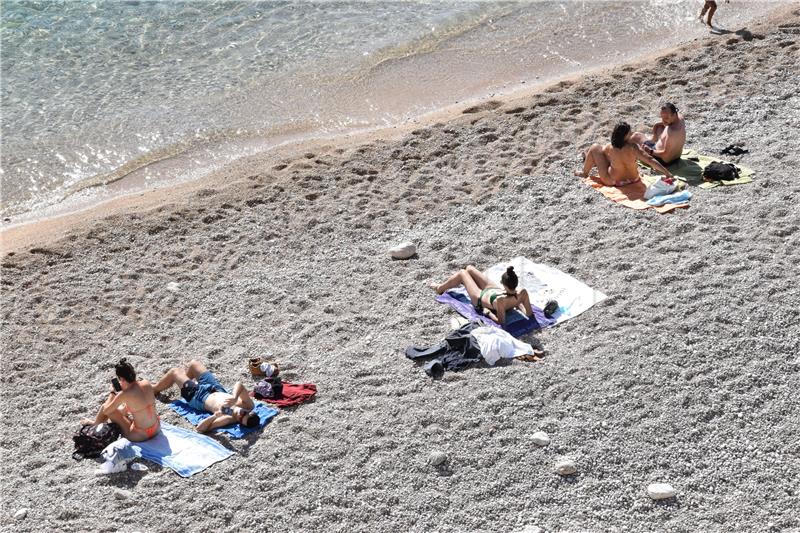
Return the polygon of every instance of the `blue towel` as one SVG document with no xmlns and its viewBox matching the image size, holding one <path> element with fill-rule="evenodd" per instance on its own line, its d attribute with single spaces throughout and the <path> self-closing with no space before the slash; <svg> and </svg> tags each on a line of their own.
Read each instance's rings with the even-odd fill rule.
<svg viewBox="0 0 800 533">
<path fill-rule="evenodd" d="M 685 190 L 680 192 L 666 195 L 659 195 L 654 197 L 647 201 L 647 204 L 653 206 L 662 206 L 666 204 L 674 204 L 687 202 L 691 199 L 692 193 Z"/>
<path fill-rule="evenodd" d="M 260 422 L 259 426 L 255 428 L 248 428 L 236 423 L 217 429 L 215 433 L 224 433 L 234 438 L 243 438 L 248 434 L 263 428 L 280 411 L 266 406 L 262 403 L 256 402 L 256 406 L 253 411 L 259 416 Z M 184 400 L 179 399 L 171 402 L 169 405 L 174 411 L 185 418 L 191 423 L 196 426 L 211 415 L 204 411 L 198 411 L 189 406 Z"/>
<path fill-rule="evenodd" d="M 183 477 L 189 477 L 203 470 L 216 463 L 226 459 L 234 453 L 223 446 L 218 442 L 208 436 L 171 425 L 161 421 L 161 431 L 154 437 L 146 441 L 133 443 L 124 438 L 120 439 L 106 448 L 103 453 L 104 459 L 113 461 L 120 460 L 130 461 L 135 456 L 151 461 L 171 469 Z"/>
</svg>

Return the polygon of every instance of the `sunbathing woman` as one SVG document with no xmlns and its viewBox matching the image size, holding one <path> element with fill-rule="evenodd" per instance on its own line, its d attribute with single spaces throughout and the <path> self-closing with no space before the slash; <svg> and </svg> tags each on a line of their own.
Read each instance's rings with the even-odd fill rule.
<svg viewBox="0 0 800 533">
<path fill-rule="evenodd" d="M 130 363 L 123 358 L 115 367 L 116 375 L 120 390 L 116 390 L 113 384 L 110 393 L 94 420 L 84 418 L 81 423 L 88 424 L 99 424 L 110 420 L 118 424 L 124 437 L 133 442 L 139 442 L 147 440 L 155 436 L 160 431 L 160 421 L 155 409 L 155 400 L 153 388 L 149 382 L 144 380 L 137 381 L 135 371 Z"/>
<path fill-rule="evenodd" d="M 481 272 L 475 266 L 470 265 L 454 274 L 441 285 L 432 284 L 431 287 L 439 294 L 463 284 L 467 291 L 473 305 L 481 312 L 496 322 L 504 325 L 507 313 L 517 308 L 524 313 L 526 317 L 531 317 L 533 313 L 526 289 L 517 290 L 519 280 L 512 266 L 509 266 L 501 278 L 502 287 L 493 283 Z"/>
<path fill-rule="evenodd" d="M 596 178 L 592 178 L 607 186 L 622 186 L 637 182 L 640 178 L 637 160 L 641 160 L 655 170 L 668 178 L 673 177 L 669 171 L 633 141 L 631 127 L 624 121 L 615 126 L 611 136 L 611 143 L 604 146 L 593 144 L 586 152 L 583 169 L 576 171 L 576 175 L 584 178 L 589 177 L 592 169 L 597 167 L 599 176 Z"/>
</svg>

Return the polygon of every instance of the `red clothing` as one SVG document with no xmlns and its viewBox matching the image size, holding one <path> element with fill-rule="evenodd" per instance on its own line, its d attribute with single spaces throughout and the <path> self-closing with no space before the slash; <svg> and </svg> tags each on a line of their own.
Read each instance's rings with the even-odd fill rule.
<svg viewBox="0 0 800 533">
<path fill-rule="evenodd" d="M 314 397 L 317 391 L 316 385 L 311 383 L 303 384 L 295 384 L 287 382 L 282 382 L 282 393 L 280 398 L 262 400 L 279 407 L 288 407 L 295 406 L 310 400 Z M 254 395 L 251 391 L 250 396 Z"/>
</svg>

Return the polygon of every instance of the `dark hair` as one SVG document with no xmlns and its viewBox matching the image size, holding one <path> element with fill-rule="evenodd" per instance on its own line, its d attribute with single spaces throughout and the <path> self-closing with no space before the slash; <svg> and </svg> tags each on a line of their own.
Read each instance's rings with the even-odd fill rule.
<svg viewBox="0 0 800 533">
<path fill-rule="evenodd" d="M 260 423 L 260 419 L 258 415 L 252 411 L 250 411 L 245 424 L 244 423 L 245 427 L 249 428 L 253 428 L 258 427 L 259 423 Z"/>
<path fill-rule="evenodd" d="M 614 128 L 612 132 L 611 139 L 611 143 L 614 148 L 620 149 L 625 146 L 625 141 L 627 134 L 632 130 L 629 124 L 625 122 L 619 122 Z"/>
<path fill-rule="evenodd" d="M 119 361 L 119 363 L 115 365 L 115 372 L 117 377 L 121 378 L 130 383 L 136 382 L 136 373 L 132 365 L 124 358 Z"/>
<path fill-rule="evenodd" d="M 515 272 L 513 266 L 509 266 L 506 271 L 501 278 L 501 282 L 507 289 L 515 290 L 518 284 L 518 278 Z"/>
<path fill-rule="evenodd" d="M 665 103 L 661 105 L 661 110 L 667 110 L 673 114 L 677 114 L 678 113 L 678 109 L 673 103 L 669 102 L 665 102 Z"/>
</svg>

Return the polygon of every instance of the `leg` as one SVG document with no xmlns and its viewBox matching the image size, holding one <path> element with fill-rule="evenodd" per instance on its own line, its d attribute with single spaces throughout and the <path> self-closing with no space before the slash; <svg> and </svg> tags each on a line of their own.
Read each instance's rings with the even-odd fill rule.
<svg viewBox="0 0 800 533">
<path fill-rule="evenodd" d="M 523 288 L 519 291 L 518 296 L 518 300 L 522 306 L 525 313 L 527 317 L 532 317 L 533 313 L 530 302 L 529 295 L 526 289 Z"/>
<path fill-rule="evenodd" d="M 466 269 L 463 269 L 458 271 L 442 284 L 437 287 L 437 293 L 442 294 L 448 290 L 463 284 L 465 287 L 469 295 L 473 305 L 477 305 L 481 290 Z"/>
<path fill-rule="evenodd" d="M 482 272 L 472 265 L 466 267 L 467 273 L 472 277 L 479 289 L 483 289 L 491 285 L 490 281 Z"/>
<path fill-rule="evenodd" d="M 208 371 L 205 365 L 199 360 L 194 359 L 189 362 L 187 366 L 187 372 L 188 377 L 192 379 L 196 379 L 202 374 Z"/>
<path fill-rule="evenodd" d="M 438 294 L 442 294 L 448 290 L 455 288 L 462 284 L 462 270 L 459 270 L 447 279 L 443 284 L 439 285 L 435 285 L 434 288 Z"/>
<path fill-rule="evenodd" d="M 640 145 L 644 143 L 644 142 L 648 140 L 646 135 L 642 133 L 636 132 L 630 136 L 629 141 L 634 144 Z"/>
<path fill-rule="evenodd" d="M 176 383 L 180 388 L 189 378 L 183 368 L 174 368 L 169 371 L 160 379 L 158 383 L 153 386 L 153 390 L 154 394 L 158 394 L 171 387 Z"/>
<path fill-rule="evenodd" d="M 699 18 L 701 21 L 708 10 L 710 6 L 710 2 L 707 0 L 704 3 L 703 7 L 699 16 Z"/>
<path fill-rule="evenodd" d="M 707 24 L 709 27 L 713 28 L 712 19 L 717 8 L 716 2 L 712 1 L 710 2 L 706 2 L 710 4 L 709 10 L 708 8 Z"/>
</svg>

